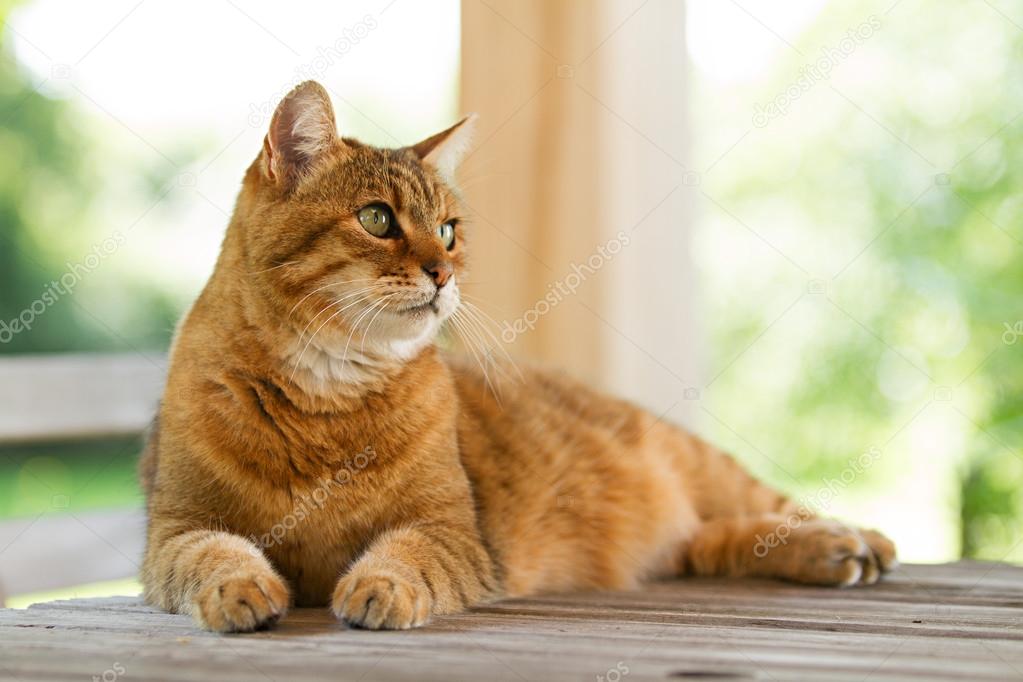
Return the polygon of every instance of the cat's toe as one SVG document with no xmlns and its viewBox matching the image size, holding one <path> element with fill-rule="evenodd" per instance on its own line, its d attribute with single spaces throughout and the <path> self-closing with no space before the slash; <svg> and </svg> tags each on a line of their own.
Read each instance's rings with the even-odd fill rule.
<svg viewBox="0 0 1023 682">
<path fill-rule="evenodd" d="M 393 573 L 377 573 L 363 576 L 345 576 L 338 583 L 332 602 L 332 610 L 338 618 L 353 626 L 371 629 L 406 629 L 423 625 L 429 618 L 432 600 L 426 585 L 413 583 Z"/>
<path fill-rule="evenodd" d="M 893 542 L 881 533 L 875 530 L 865 529 L 861 529 L 860 534 L 868 544 L 882 574 L 895 569 L 898 565 L 896 548 Z"/>
<path fill-rule="evenodd" d="M 247 632 L 271 626 L 286 612 L 289 601 L 289 595 L 286 585 L 273 573 L 262 574 L 243 573 L 212 581 L 197 597 L 193 611 L 198 624 L 206 629 L 221 632 Z"/>
<path fill-rule="evenodd" d="M 784 575 L 798 582 L 821 585 L 845 587 L 856 585 L 867 585 L 876 583 L 883 572 L 882 560 L 867 540 L 856 530 L 833 521 L 816 521 L 802 527 L 792 535 L 786 557 Z"/>
</svg>

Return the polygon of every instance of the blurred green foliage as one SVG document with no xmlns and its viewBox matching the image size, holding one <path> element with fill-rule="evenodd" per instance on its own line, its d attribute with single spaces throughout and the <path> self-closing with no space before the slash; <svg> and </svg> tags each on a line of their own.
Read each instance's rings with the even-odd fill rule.
<svg viewBox="0 0 1023 682">
<path fill-rule="evenodd" d="M 1023 135 L 1023 83 L 1017 75 L 1023 62 L 1023 12 L 1018 4 L 942 3 L 940 10 L 921 0 L 898 2 L 829 3 L 775 65 L 767 77 L 740 83 L 701 82 L 696 99 L 698 126 L 714 132 L 700 138 L 698 156 L 709 166 L 702 189 L 732 215 L 709 203 L 697 252 L 704 262 L 704 282 L 716 367 L 735 361 L 708 390 L 708 409 L 776 463 L 761 472 L 782 487 L 806 494 L 873 445 L 886 454 L 848 487 L 851 495 L 874 498 L 876 506 L 890 506 L 887 523 L 896 525 L 900 514 L 918 514 L 917 536 L 947 530 L 965 556 L 1023 561 L 1023 275 Z M 805 87 L 798 78 L 831 53 L 831 74 Z M 874 24 L 866 37 L 835 58 L 849 32 Z M 784 113 L 755 118 L 771 102 L 783 104 Z M 942 497 L 931 509 L 920 509 L 932 488 Z"/>
<path fill-rule="evenodd" d="M 137 483 L 136 464 L 141 445 L 139 438 L 120 438 L 77 443 L 17 445 L 0 447 L 0 518 L 19 516 L 35 516 L 42 513 L 78 512 L 90 509 L 141 506 L 143 497 Z"/>
<path fill-rule="evenodd" d="M 130 168 L 115 167 L 122 159 L 110 153 L 91 132 L 85 118 L 70 101 L 48 96 L 38 79 L 31 76 L 13 58 L 5 29 L 0 31 L 6 42 L 0 45 L 0 201 L 0 322 L 8 325 L 35 305 L 37 311 L 27 316 L 33 327 L 20 333 L 0 334 L 0 354 L 48 352 L 162 350 L 167 344 L 179 306 L 150 282 L 132 276 L 115 261 L 124 254 L 114 253 L 83 277 L 70 294 L 54 296 L 51 283 L 67 273 L 69 263 L 82 264 L 90 251 L 112 233 L 96 203 L 107 171 L 136 174 L 147 189 L 138 199 L 144 206 L 154 202 L 169 178 L 168 170 L 142 163 Z M 137 505 L 141 501 L 134 470 L 140 443 L 135 439 L 70 444 L 6 446 L 0 449 L 0 517 L 99 507 Z M 14 2 L 0 2 L 0 23 L 5 20 Z"/>
<path fill-rule="evenodd" d="M 88 280 L 71 289 L 91 288 L 93 296 L 52 295 L 51 283 L 67 273 L 71 264 L 82 264 L 95 247 L 115 233 L 94 208 L 107 171 L 122 160 L 109 152 L 89 131 L 86 117 L 70 102 L 46 96 L 44 82 L 36 81 L 16 62 L 6 42 L 0 46 L 0 164 L 0 321 L 9 325 L 34 304 L 43 313 L 26 315 L 33 327 L 27 332 L 0 336 L 0 353 L 117 350 L 165 347 L 177 313 L 176 302 L 143 279 L 124 276 L 125 270 L 114 262 L 119 254 L 113 253 L 81 279 Z M 143 190 L 137 200 L 144 206 L 155 202 L 171 177 L 169 168 L 139 162 L 134 167 L 116 169 L 138 179 Z M 0 4 L 0 21 L 4 21 L 13 3 Z M 84 300 L 109 299 L 110 305 L 88 305 Z"/>
</svg>

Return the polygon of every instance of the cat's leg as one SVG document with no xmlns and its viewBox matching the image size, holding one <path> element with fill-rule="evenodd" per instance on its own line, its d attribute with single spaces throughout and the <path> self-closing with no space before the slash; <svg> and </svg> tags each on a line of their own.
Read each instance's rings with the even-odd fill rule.
<svg viewBox="0 0 1023 682">
<path fill-rule="evenodd" d="M 191 614 L 201 627 L 220 632 L 245 632 L 272 625 L 285 613 L 290 600 L 288 587 L 257 546 L 245 538 L 226 532 L 210 530 L 194 530 L 183 532 L 151 529 L 142 574 L 145 600 L 172 612 Z"/>
<path fill-rule="evenodd" d="M 387 531 L 380 535 L 339 580 L 332 599 L 332 609 L 336 616 L 350 624 L 371 629 L 404 629 L 424 625 L 431 615 L 457 612 L 496 594 L 494 566 L 475 528 L 454 522 L 421 523 Z"/>
<path fill-rule="evenodd" d="M 841 586 L 873 583 L 896 564 L 894 544 L 878 531 L 854 529 L 832 520 L 794 514 L 786 516 L 768 514 L 763 516 L 721 518 L 703 522 L 684 547 L 682 559 L 683 572 L 696 575 L 773 577 L 802 583 Z"/>
<path fill-rule="evenodd" d="M 675 431 L 670 438 L 677 464 L 682 472 L 688 495 L 701 522 L 683 545 L 680 560 L 681 573 L 704 575 L 775 577 L 806 583 L 835 585 L 876 582 L 879 576 L 895 565 L 895 548 L 892 542 L 877 531 L 855 529 L 833 520 L 818 518 L 815 513 L 755 478 L 731 456 L 697 437 Z"/>
</svg>

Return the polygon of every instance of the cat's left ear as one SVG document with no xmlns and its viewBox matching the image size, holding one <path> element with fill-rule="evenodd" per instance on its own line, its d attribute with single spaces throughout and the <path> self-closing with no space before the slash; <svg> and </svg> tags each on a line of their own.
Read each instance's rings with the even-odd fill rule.
<svg viewBox="0 0 1023 682">
<path fill-rule="evenodd" d="M 426 139 L 411 147 L 418 157 L 425 163 L 432 165 L 446 178 L 453 178 L 455 170 L 469 150 L 478 118 L 478 114 L 470 114 L 458 123 L 451 127 Z"/>
</svg>

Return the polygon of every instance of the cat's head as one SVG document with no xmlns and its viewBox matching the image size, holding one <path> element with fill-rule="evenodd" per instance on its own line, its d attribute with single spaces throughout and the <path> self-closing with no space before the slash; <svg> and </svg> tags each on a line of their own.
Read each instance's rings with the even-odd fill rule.
<svg viewBox="0 0 1023 682">
<path fill-rule="evenodd" d="M 257 291 L 280 323 L 295 330 L 304 343 L 311 339 L 316 348 L 335 354 L 343 345 L 408 357 L 429 343 L 445 319 L 452 315 L 460 303 L 459 284 L 465 268 L 464 219 L 452 182 L 453 170 L 466 150 L 474 116 L 413 146 L 396 149 L 376 148 L 339 135 L 329 97 L 323 87 L 311 80 L 298 86 L 277 106 L 260 155 L 249 170 L 235 214 L 242 240 L 241 256 Z"/>
</svg>

